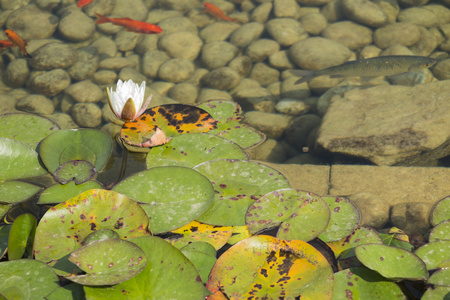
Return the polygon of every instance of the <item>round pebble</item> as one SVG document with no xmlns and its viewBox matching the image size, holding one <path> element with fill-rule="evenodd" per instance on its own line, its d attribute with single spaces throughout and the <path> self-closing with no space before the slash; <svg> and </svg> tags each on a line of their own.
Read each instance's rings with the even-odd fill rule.
<svg viewBox="0 0 450 300">
<path fill-rule="evenodd" d="M 74 121 L 81 127 L 87 127 L 91 128 L 99 126 L 101 122 L 102 113 L 100 108 L 96 104 L 92 103 L 76 103 L 72 108 L 71 115 Z"/>
<path fill-rule="evenodd" d="M 67 72 L 61 69 L 55 69 L 50 71 L 35 71 L 30 74 L 30 78 L 27 85 L 33 92 L 47 96 L 55 96 L 69 86 L 71 82 L 70 77 Z"/>
<path fill-rule="evenodd" d="M 217 68 L 226 66 L 237 54 L 239 50 L 236 46 L 225 41 L 215 41 L 204 45 L 201 52 L 201 60 L 205 67 L 211 70 Z"/>
<path fill-rule="evenodd" d="M 50 43 L 45 45 L 33 52 L 33 59 L 30 60 L 30 67 L 37 70 L 51 70 L 59 68 L 64 69 L 69 67 L 76 61 L 78 56 L 76 50 L 71 45 L 60 43 Z"/>
<path fill-rule="evenodd" d="M 19 110 L 42 115 L 51 115 L 54 111 L 54 106 L 52 101 L 46 97 L 42 95 L 38 95 L 32 94 L 34 95 L 29 95 L 22 98 L 18 100 L 15 107 Z"/>
<path fill-rule="evenodd" d="M 231 89 L 236 86 L 239 82 L 240 76 L 234 69 L 227 67 L 222 67 L 214 70 L 205 75 L 202 79 L 202 82 L 208 87 L 221 90 L 227 90 Z"/>
<path fill-rule="evenodd" d="M 193 74 L 195 70 L 194 64 L 189 60 L 181 58 L 174 58 L 168 60 L 161 65 L 158 71 L 158 77 L 162 80 L 174 83 L 177 83 L 185 81 L 190 78 Z"/>
</svg>

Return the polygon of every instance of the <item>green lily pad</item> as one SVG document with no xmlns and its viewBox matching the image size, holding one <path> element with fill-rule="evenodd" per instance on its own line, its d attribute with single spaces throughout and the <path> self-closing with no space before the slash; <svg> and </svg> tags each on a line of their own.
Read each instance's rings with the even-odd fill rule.
<svg viewBox="0 0 450 300">
<path fill-rule="evenodd" d="M 25 259 L 10 261 L 0 263 L 0 291 L 5 295 L 11 294 L 6 292 L 9 288 L 12 293 L 18 295 L 11 290 L 19 287 L 22 298 L 8 298 L 11 299 L 42 299 L 52 291 L 59 287 L 59 279 L 49 266 L 37 260 Z"/>
<path fill-rule="evenodd" d="M 432 274 L 427 282 L 427 284 L 431 284 L 435 286 L 443 286 L 450 287 L 450 269 L 446 268 L 438 270 Z"/>
<path fill-rule="evenodd" d="M 25 293 L 24 293 L 20 287 L 16 286 L 12 286 L 5 289 L 0 295 L 1 295 L 0 299 L 4 300 L 13 299 L 26 299 Z"/>
<path fill-rule="evenodd" d="M 137 173 L 127 178 L 115 186 L 113 190 L 128 196 L 132 199 L 141 203 L 141 207 L 146 211 L 150 219 L 149 229 L 154 233 L 160 233 L 169 231 L 180 227 L 192 221 L 198 217 L 210 206 L 214 196 L 214 190 L 209 180 L 198 172 L 190 168 L 171 166 L 173 167 L 157 167 Z"/>
<path fill-rule="evenodd" d="M 105 287 L 98 287 L 84 286 L 87 299 L 95 300 L 112 299 L 123 299 L 125 294 L 128 299 L 147 299 L 151 300 L 170 299 L 196 300 L 205 298 L 207 294 L 199 275 L 192 263 L 177 249 L 159 237 L 148 236 L 146 237 L 134 238 L 129 240 L 141 248 L 144 252 L 148 259 L 147 267 L 138 275 L 126 281 L 113 286 Z"/>
<path fill-rule="evenodd" d="M 61 287 L 60 287 L 51 292 L 51 293 L 44 298 L 47 300 L 84 300 L 86 299 L 85 294 L 83 288 L 84 287 L 78 284 L 72 283 Z"/>
<path fill-rule="evenodd" d="M 424 245 L 416 250 L 415 254 L 422 259 L 425 263 L 428 270 L 432 270 L 438 268 L 440 264 L 449 259 L 450 247 L 450 240 L 441 240 L 439 241 L 431 242 Z"/>
<path fill-rule="evenodd" d="M 236 102 L 224 100 L 210 100 L 197 106 L 210 113 L 217 122 L 217 128 L 210 131 L 209 133 L 231 140 L 245 149 L 257 146 L 263 142 L 267 138 L 264 134 L 249 126 L 241 122 L 242 118 L 241 116 L 242 112 L 241 107 Z"/>
<path fill-rule="evenodd" d="M 10 181 L 0 182 L 0 201 L 4 203 L 18 203 L 26 200 L 37 194 L 38 192 L 42 190 L 42 187 L 29 183 L 25 182 L 12 180 Z"/>
<path fill-rule="evenodd" d="M 183 254 L 191 261 L 199 273 L 203 283 L 207 283 L 210 272 L 216 261 L 216 253 L 215 249 L 211 244 L 204 242 L 194 242 L 180 249 Z"/>
<path fill-rule="evenodd" d="M 7 138 L 0 138 L 0 180 L 5 180 L 25 178 L 43 175 L 48 172 L 40 166 L 37 152 L 24 144 L 15 140 Z"/>
<path fill-rule="evenodd" d="M 417 256 L 413 253 L 404 249 L 383 245 L 385 244 L 364 244 L 355 248 L 356 257 L 367 267 L 381 274 L 383 277 L 396 280 L 400 279 L 417 280 L 428 280 L 428 272 L 425 263 Z"/>
<path fill-rule="evenodd" d="M 191 168 L 203 162 L 210 160 L 223 158 L 248 160 L 247 154 L 236 144 L 228 140 L 206 133 L 199 133 L 197 134 L 187 134 L 176 136 L 169 142 L 158 147 L 153 147 L 148 154 L 146 160 L 147 168 L 150 168 L 160 166 L 183 166 Z"/>
<path fill-rule="evenodd" d="M 44 117 L 32 114 L 18 113 L 11 113 L 9 114 L 0 115 L 0 137 L 10 138 L 23 143 L 32 149 L 36 150 L 40 141 L 50 134 L 60 129 L 58 125 L 52 121 Z"/>
<path fill-rule="evenodd" d="M 54 176 L 57 181 L 62 184 L 66 184 L 73 180 L 77 184 L 81 184 L 86 182 L 92 179 L 96 173 L 95 167 L 89 162 L 85 160 L 73 160 L 64 163 L 58 167 L 54 173 Z"/>
<path fill-rule="evenodd" d="M 432 208 L 430 214 L 430 223 L 434 226 L 438 225 L 441 222 L 450 219 L 450 196 L 447 196 L 436 203 Z"/>
<path fill-rule="evenodd" d="M 100 130 L 92 129 L 71 129 L 69 130 L 60 130 L 48 136 L 41 142 L 40 149 L 40 155 L 43 162 L 49 171 L 53 174 L 59 166 L 69 161 L 78 160 L 85 160 L 91 163 L 97 171 L 101 170 L 105 165 L 110 157 L 112 149 L 112 141 L 110 136 Z"/>
<path fill-rule="evenodd" d="M 450 220 L 446 220 L 441 222 L 431 230 L 429 237 L 430 242 L 442 240 L 450 240 Z"/>
<path fill-rule="evenodd" d="M 381 238 L 375 230 L 371 228 L 362 227 L 358 227 L 352 234 L 348 236 L 341 240 L 327 243 L 330 248 L 338 259 L 338 265 L 343 269 L 354 267 L 358 267 L 362 265 L 355 256 L 355 248 L 360 245 L 372 243 L 381 244 L 383 243 Z"/>
<path fill-rule="evenodd" d="M 334 287 L 333 300 L 364 299 L 407 299 L 405 295 L 402 292 L 399 286 L 393 282 L 386 281 L 381 275 L 369 269 L 360 267 L 358 268 L 352 268 L 340 271 L 334 274 Z"/>
<path fill-rule="evenodd" d="M 387 234 L 379 233 L 379 234 L 383 241 L 383 244 L 390 246 L 401 248 L 409 251 L 413 251 L 414 247 L 408 242 L 401 240 L 397 239 L 395 234 Z"/>
<path fill-rule="evenodd" d="M 8 260 L 16 260 L 21 259 L 26 251 L 28 255 L 28 258 L 32 258 L 33 245 L 37 223 L 36 218 L 32 215 L 27 213 L 19 216 L 15 219 L 12 226 L 9 234 L 8 247 Z"/>
<path fill-rule="evenodd" d="M 3 225 L 1 226 L 0 227 L 0 260 L 5 254 L 8 246 L 9 234 L 10 230 L 12 226 L 13 225 Z"/>
<path fill-rule="evenodd" d="M 429 288 L 423 295 L 421 299 L 422 300 L 435 300 L 440 299 L 447 300 L 450 294 L 450 287 L 437 287 L 433 288 Z"/>
<path fill-rule="evenodd" d="M 213 294 L 220 290 L 230 299 L 281 299 L 287 296 L 291 299 L 297 298 L 312 299 L 331 299 L 333 292 L 333 271 L 324 256 L 317 250 L 306 242 L 295 240 L 290 241 L 280 240 L 270 236 L 258 235 L 244 240 L 233 246 L 219 257 L 210 274 L 207 287 Z"/>
<path fill-rule="evenodd" d="M 86 272 L 86 275 L 71 276 L 65 277 L 68 279 L 79 284 L 86 285 L 112 285 L 122 282 L 131 278 L 143 271 L 147 264 L 147 258 L 144 252 L 135 244 L 126 240 L 116 239 L 105 239 L 91 242 L 76 250 L 70 254 L 69 259 L 72 263 L 76 264 L 79 268 Z"/>
<path fill-rule="evenodd" d="M 76 184 L 72 181 L 64 185 L 58 183 L 50 186 L 43 191 L 42 192 L 39 197 L 38 204 L 53 204 L 60 203 L 76 196 L 88 190 L 93 189 L 101 189 L 102 185 L 96 181 L 88 181 L 82 184 Z"/>
<path fill-rule="evenodd" d="M 239 118 L 242 113 L 242 110 L 239 104 L 236 102 L 228 100 L 213 99 L 202 103 L 196 106 L 206 111 L 216 120 L 221 122 L 225 122 L 228 120 Z"/>
<path fill-rule="evenodd" d="M 319 237 L 322 241 L 327 242 L 337 241 L 342 239 L 349 235 L 358 227 L 360 219 L 360 214 L 358 209 L 351 201 L 347 199 L 342 197 L 333 196 L 321 197 L 328 204 L 330 211 L 330 221 L 325 231 L 320 234 Z"/>
<path fill-rule="evenodd" d="M 208 161 L 198 165 L 193 168 L 211 180 L 215 191 L 214 201 L 210 208 L 200 217 L 196 220 L 208 224 L 225 226 L 240 225 L 245 225 L 245 215 L 248 208 L 253 202 L 269 192 L 276 190 L 291 187 L 286 178 L 279 172 L 269 167 L 262 164 L 250 161 L 225 159 Z"/>
<path fill-rule="evenodd" d="M 59 204 L 53 207 L 46 212 L 39 223 L 36 232 L 34 250 L 36 259 L 45 262 L 61 259 L 82 246 L 83 241 L 88 235 L 97 230 L 104 229 L 110 229 L 116 231 L 122 239 L 147 235 L 148 218 L 143 209 L 134 201 L 125 196 L 113 191 L 95 189 L 84 192 L 77 196 Z"/>
<path fill-rule="evenodd" d="M 101 229 L 95 231 L 90 234 L 84 239 L 82 244 L 85 245 L 92 242 L 100 240 L 109 239 L 118 239 L 120 238 L 119 234 L 115 231 L 110 229 Z"/>
<path fill-rule="evenodd" d="M 282 189 L 268 193 L 257 200 L 248 208 L 246 216 L 246 223 L 249 230 L 253 234 L 259 231 L 280 225 L 277 235 L 278 239 L 296 240 L 309 241 L 315 238 L 327 227 L 330 216 L 330 212 L 327 204 L 317 195 L 296 189 Z"/>
</svg>

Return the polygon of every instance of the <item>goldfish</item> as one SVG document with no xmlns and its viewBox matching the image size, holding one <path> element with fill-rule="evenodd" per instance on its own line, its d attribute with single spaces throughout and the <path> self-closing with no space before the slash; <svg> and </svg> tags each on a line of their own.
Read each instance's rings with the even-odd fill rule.
<svg viewBox="0 0 450 300">
<path fill-rule="evenodd" d="M 77 6 L 80 8 L 81 8 L 91 3 L 94 0 L 80 0 L 77 2 Z"/>
<path fill-rule="evenodd" d="M 235 18 L 231 18 L 226 15 L 216 6 L 210 3 L 206 2 L 205 2 L 202 4 L 206 7 L 205 8 L 204 12 L 207 12 L 212 16 L 218 19 L 220 19 L 232 22 L 234 22 L 238 20 Z"/>
<path fill-rule="evenodd" d="M 11 42 L 12 41 L 6 40 L 0 40 L 0 50 L 3 49 L 16 46 L 16 45 Z"/>
<path fill-rule="evenodd" d="M 10 41 L 20 49 L 24 57 L 32 58 L 32 56 L 27 52 L 26 47 L 27 42 L 23 41 L 14 31 L 8 29 L 4 31 Z"/>
<path fill-rule="evenodd" d="M 146 34 L 160 33 L 163 31 L 159 26 L 152 24 L 135 20 L 128 18 L 109 18 L 99 14 L 95 13 L 98 18 L 95 22 L 95 24 L 101 24 L 110 22 L 116 25 L 124 27 L 128 31 L 139 33 L 148 33 Z"/>
<path fill-rule="evenodd" d="M 406 56 L 401 55 L 397 56 L 382 56 L 365 59 L 350 61 L 343 64 L 320 70 L 293 70 L 290 72 L 296 76 L 303 76 L 294 83 L 297 84 L 308 81 L 316 77 L 327 75 L 331 77 L 337 77 L 356 76 L 367 77 L 388 76 L 399 75 L 405 73 L 423 70 L 429 68 L 435 64 L 437 60 L 429 57 L 419 56 Z"/>
</svg>

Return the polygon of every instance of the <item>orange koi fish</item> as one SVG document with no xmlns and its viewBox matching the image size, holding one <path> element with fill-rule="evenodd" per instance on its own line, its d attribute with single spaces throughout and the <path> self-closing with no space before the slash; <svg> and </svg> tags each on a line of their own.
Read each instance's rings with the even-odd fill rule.
<svg viewBox="0 0 450 300">
<path fill-rule="evenodd" d="M 10 41 L 16 46 L 20 49 L 24 57 L 32 58 L 32 56 L 27 52 L 26 47 L 27 42 L 26 42 L 19 37 L 14 31 L 8 29 L 4 31 Z"/>
<path fill-rule="evenodd" d="M 235 18 L 231 18 L 226 15 L 216 6 L 210 3 L 206 2 L 205 2 L 202 4 L 206 7 L 205 8 L 204 12 L 206 12 L 210 14 L 212 16 L 218 19 L 220 19 L 232 22 L 236 22 L 238 20 Z"/>
<path fill-rule="evenodd" d="M 116 25 L 124 27 L 128 31 L 139 33 L 144 33 L 149 34 L 160 33 L 163 31 L 159 26 L 152 24 L 135 20 L 128 18 L 109 18 L 99 14 L 95 13 L 98 18 L 95 22 L 95 24 L 101 24 L 110 22 Z"/>
<path fill-rule="evenodd" d="M 77 2 L 77 6 L 80 8 L 81 8 L 91 3 L 94 0 L 80 0 Z"/>
</svg>

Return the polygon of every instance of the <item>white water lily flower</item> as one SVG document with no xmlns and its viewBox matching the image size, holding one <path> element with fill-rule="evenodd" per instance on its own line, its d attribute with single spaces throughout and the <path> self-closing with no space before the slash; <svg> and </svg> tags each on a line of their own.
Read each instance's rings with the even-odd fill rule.
<svg viewBox="0 0 450 300">
<path fill-rule="evenodd" d="M 152 96 L 151 94 L 144 103 L 145 81 L 142 82 L 140 86 L 132 81 L 131 79 L 125 82 L 119 79 L 115 92 L 112 87 L 107 90 L 108 99 L 110 107 L 117 117 L 127 122 L 134 120 L 144 113 L 151 100 Z"/>
</svg>

